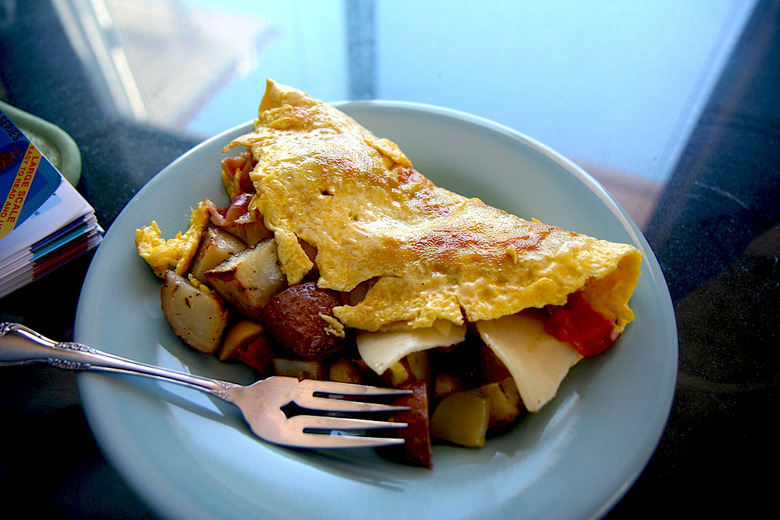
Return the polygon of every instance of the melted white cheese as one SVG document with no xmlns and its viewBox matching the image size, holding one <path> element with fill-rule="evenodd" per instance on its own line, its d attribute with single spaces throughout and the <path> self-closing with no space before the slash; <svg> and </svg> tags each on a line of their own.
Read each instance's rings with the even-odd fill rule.
<svg viewBox="0 0 780 520">
<path fill-rule="evenodd" d="M 401 359 L 411 353 L 432 348 L 450 346 L 464 341 L 466 333 L 466 325 L 457 326 L 447 321 L 441 320 L 436 322 L 433 327 L 415 329 L 379 332 L 358 331 L 356 338 L 358 350 L 362 358 L 377 374 L 381 374 Z"/>
<path fill-rule="evenodd" d="M 494 320 L 476 322 L 477 329 L 485 342 L 505 365 L 513 377 L 525 406 L 531 412 L 536 412 L 554 397 L 562 380 L 567 374 L 570 368 L 578 359 L 578 353 L 570 344 L 559 341 L 545 332 L 540 321 L 521 314 L 514 314 Z"/>
</svg>

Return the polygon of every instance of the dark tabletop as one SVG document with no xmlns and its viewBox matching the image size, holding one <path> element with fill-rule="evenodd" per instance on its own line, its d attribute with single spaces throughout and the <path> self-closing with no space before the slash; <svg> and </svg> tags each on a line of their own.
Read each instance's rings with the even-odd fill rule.
<svg viewBox="0 0 780 520">
<path fill-rule="evenodd" d="M 770 419 L 777 414 L 780 355 L 780 55 L 780 1 L 737 2 L 719 20 L 733 32 L 733 40 L 702 56 L 701 71 L 717 65 L 717 74 L 696 76 L 711 79 L 700 104 L 688 103 L 677 121 L 691 120 L 688 131 L 673 133 L 680 146 L 662 147 L 652 165 L 663 163 L 662 151 L 676 149 L 668 168 L 653 166 L 633 172 L 608 163 L 610 152 L 585 154 L 561 137 L 560 152 L 570 151 L 619 200 L 642 228 L 662 267 L 673 300 L 679 332 L 679 368 L 675 397 L 664 435 L 644 471 L 606 518 L 612 519 L 656 517 L 753 518 L 774 506 L 778 455 L 777 429 Z M 397 67 L 385 41 L 405 27 L 389 28 L 382 22 L 393 17 L 387 2 L 342 2 L 325 14 L 343 22 L 327 77 L 316 51 L 328 43 L 307 42 L 326 32 L 330 19 L 317 21 L 295 9 L 262 17 L 266 2 L 250 3 L 256 13 L 246 45 L 266 50 L 244 60 L 232 59 L 208 69 L 209 78 L 180 78 L 179 69 L 172 69 L 167 83 L 179 81 L 176 93 L 165 92 L 165 82 L 145 69 L 141 54 L 130 55 L 131 68 L 142 87 L 139 98 L 126 88 L 121 100 L 111 91 L 110 76 L 122 77 L 115 60 L 110 72 L 95 65 L 114 49 L 133 46 L 138 28 L 131 6 L 160 7 L 152 15 L 179 20 L 189 34 L 207 35 L 209 28 L 187 19 L 189 2 L 105 2 L 113 19 L 124 31 L 103 31 L 101 46 L 77 37 L 101 14 L 78 12 L 87 2 L 9 1 L 0 2 L 0 98 L 61 127 L 78 142 L 84 166 L 77 188 L 94 207 L 102 227 L 108 228 L 127 202 L 155 174 L 202 139 L 253 117 L 254 108 L 232 107 L 219 93 L 228 91 L 248 68 L 293 84 L 327 100 L 391 97 L 455 107 L 499 120 L 512 96 L 537 96 L 540 104 L 554 104 L 548 91 L 534 91 L 532 82 L 518 79 L 514 86 L 499 81 L 514 64 L 507 45 L 496 45 L 482 60 L 495 60 L 492 78 L 481 64 L 465 54 L 460 62 L 443 56 L 470 36 L 464 27 L 482 27 L 489 22 L 506 31 L 500 12 L 489 13 L 490 1 L 466 24 L 443 15 L 427 19 L 447 43 L 441 59 L 442 69 L 426 72 L 407 55 L 408 67 Z M 0 495 L 4 504 L 21 503 L 30 518 L 143 518 L 152 516 L 98 451 L 81 407 L 74 373 L 41 366 L 0 369 Z M 20 322 L 52 338 L 71 340 L 80 288 L 93 256 L 89 254 L 0 300 L 0 320 Z M 478 70 L 483 88 L 453 96 L 448 89 L 458 90 L 456 67 Z M 199 52 L 189 47 L 193 61 L 185 70 L 207 68 L 209 47 Z M 415 32 L 421 25 L 411 20 L 405 39 L 432 45 L 436 38 Z M 696 40 L 678 32 L 663 38 L 679 37 L 678 53 L 694 52 Z M 230 114 L 228 119 L 193 113 L 193 108 L 214 98 L 213 112 Z M 541 121 L 528 121 L 546 143 L 557 138 Z M 534 30 L 532 14 L 512 25 L 518 32 Z M 590 41 L 577 41 L 566 55 L 597 48 Z M 507 113 L 505 124 L 535 136 Z M 669 85 L 660 77 L 646 96 Z M 483 105 L 468 105 L 468 95 L 482 98 Z M 745 17 L 739 24 L 728 19 L 735 13 Z M 190 105 L 176 108 L 173 103 L 184 98 Z M 726 30 L 707 32 L 723 39 Z M 629 67 L 620 75 L 640 74 Z M 259 94 L 245 102 L 254 107 Z M 578 22 L 591 23 L 586 12 Z M 170 39 L 169 53 L 178 52 Z M 201 87 L 189 93 L 187 84 Z"/>
</svg>

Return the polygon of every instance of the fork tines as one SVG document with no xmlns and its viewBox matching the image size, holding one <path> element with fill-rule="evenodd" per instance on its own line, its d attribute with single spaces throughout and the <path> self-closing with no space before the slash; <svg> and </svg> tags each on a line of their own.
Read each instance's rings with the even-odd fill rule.
<svg viewBox="0 0 780 520">
<path fill-rule="evenodd" d="M 375 447 L 404 444 L 402 437 L 373 437 L 363 434 L 368 431 L 394 429 L 407 427 L 407 423 L 395 421 L 349 417 L 348 414 L 374 413 L 390 413 L 408 411 L 410 407 L 375 402 L 351 400 L 357 398 L 395 398 L 409 395 L 412 391 L 397 389 L 315 380 L 301 380 L 298 385 L 294 402 L 302 412 L 287 419 L 309 446 L 320 448 Z"/>
<path fill-rule="evenodd" d="M 402 437 L 371 437 L 364 433 L 369 430 L 384 430 L 394 428 L 404 428 L 408 424 L 401 422 L 370 420 L 342 417 L 306 415 L 299 415 L 287 419 L 291 424 L 301 434 L 306 436 L 306 440 L 311 445 L 316 442 L 317 447 L 346 447 L 348 443 L 353 447 L 384 446 L 405 443 Z"/>
<path fill-rule="evenodd" d="M 348 398 L 367 398 L 400 397 L 411 394 L 409 390 L 376 387 L 374 386 L 312 380 L 303 380 L 299 382 L 294 402 L 302 408 L 332 413 L 351 413 L 384 412 L 388 413 L 408 411 L 410 407 L 358 400 Z"/>
</svg>

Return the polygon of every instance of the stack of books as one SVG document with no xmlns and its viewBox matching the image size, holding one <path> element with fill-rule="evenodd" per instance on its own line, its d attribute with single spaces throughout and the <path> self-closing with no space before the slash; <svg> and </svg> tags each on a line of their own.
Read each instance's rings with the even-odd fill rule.
<svg viewBox="0 0 780 520">
<path fill-rule="evenodd" d="M 7 295 L 96 247 L 101 241 L 103 232 L 96 220 L 93 208 L 41 152 L 9 116 L 0 108 L 0 219 L 0 298 Z"/>
</svg>

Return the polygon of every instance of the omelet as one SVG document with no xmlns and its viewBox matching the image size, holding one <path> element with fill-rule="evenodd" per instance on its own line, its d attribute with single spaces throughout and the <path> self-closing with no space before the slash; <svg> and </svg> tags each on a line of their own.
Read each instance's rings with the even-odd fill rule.
<svg viewBox="0 0 780 520">
<path fill-rule="evenodd" d="M 167 270 L 172 270 L 181 275 L 186 275 L 197 252 L 203 233 L 210 222 L 208 206 L 205 202 L 200 202 L 196 208 L 192 210 L 188 229 L 184 233 L 178 232 L 175 237 L 168 239 L 162 238 L 162 232 L 156 221 L 136 230 L 135 237 L 135 243 L 137 252 L 150 266 L 158 277 L 163 278 Z"/>
<path fill-rule="evenodd" d="M 457 326 L 513 315 L 525 309 L 565 304 L 569 295 L 580 290 L 593 308 L 614 323 L 617 334 L 635 317 L 628 303 L 640 274 L 641 254 L 633 245 L 610 242 L 519 217 L 435 185 L 414 167 L 395 143 L 375 135 L 337 109 L 301 91 L 269 80 L 252 132 L 234 139 L 224 150 L 246 145 L 257 164 L 249 175 L 256 191 L 249 207 L 258 210 L 277 243 L 281 268 L 291 286 L 315 272 L 319 287 L 364 295 L 360 300 L 334 308 L 333 314 L 345 327 L 381 332 L 430 328 L 444 320 Z"/>
</svg>

